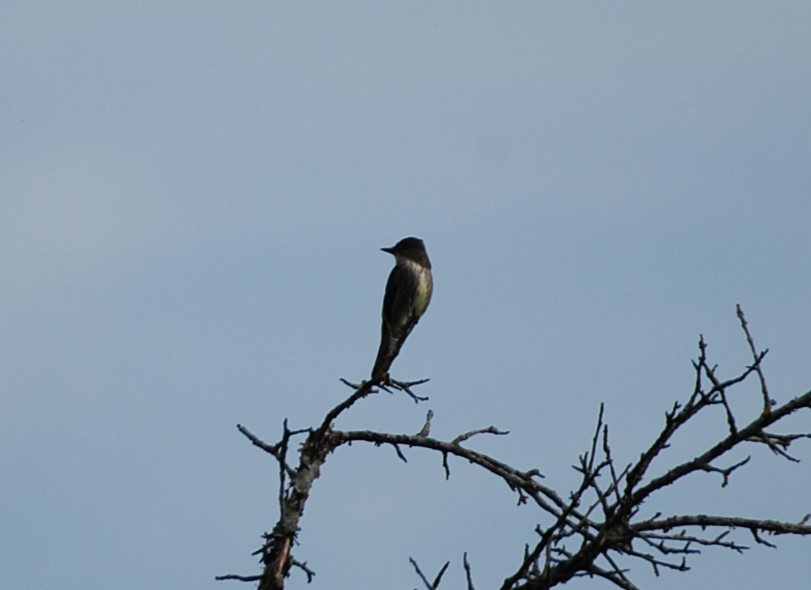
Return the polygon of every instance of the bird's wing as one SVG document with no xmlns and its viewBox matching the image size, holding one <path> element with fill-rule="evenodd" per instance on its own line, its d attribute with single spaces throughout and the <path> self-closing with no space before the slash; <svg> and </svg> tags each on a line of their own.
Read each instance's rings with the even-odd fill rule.
<svg viewBox="0 0 811 590">
<path fill-rule="evenodd" d="M 401 337 L 405 328 L 413 323 L 412 312 L 413 300 L 416 290 L 416 280 L 412 272 L 400 265 L 396 265 L 390 273 L 387 283 L 383 307 L 383 318 L 395 339 Z"/>
</svg>

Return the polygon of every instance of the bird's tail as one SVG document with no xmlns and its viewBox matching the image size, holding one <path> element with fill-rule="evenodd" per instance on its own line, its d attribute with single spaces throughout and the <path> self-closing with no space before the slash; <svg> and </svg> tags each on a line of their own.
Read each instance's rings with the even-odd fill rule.
<svg viewBox="0 0 811 590">
<path fill-rule="evenodd" d="M 396 345 L 396 339 L 386 332 L 381 335 L 381 340 L 377 355 L 372 371 L 372 379 L 387 379 L 390 366 L 399 351 L 399 346 Z"/>
<path fill-rule="evenodd" d="M 381 335 L 381 340 L 377 355 L 372 371 L 372 379 L 388 379 L 388 375 L 391 364 L 398 355 L 403 344 L 417 322 L 416 319 L 409 322 L 398 335 L 394 335 L 388 327 L 384 324 Z"/>
</svg>

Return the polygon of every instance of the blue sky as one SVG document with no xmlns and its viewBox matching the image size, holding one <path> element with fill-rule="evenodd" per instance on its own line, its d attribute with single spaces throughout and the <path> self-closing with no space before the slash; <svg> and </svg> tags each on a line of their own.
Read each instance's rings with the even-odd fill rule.
<svg viewBox="0 0 811 590">
<path fill-rule="evenodd" d="M 235 431 L 238 422 L 272 442 L 286 416 L 293 428 L 312 425 L 349 392 L 337 380 L 365 378 L 376 352 L 383 287 L 392 260 L 378 249 L 411 234 L 424 238 L 434 265 L 435 299 L 393 368 L 396 378 L 431 377 L 421 407 L 399 395 L 370 397 L 336 426 L 416 433 L 429 407 L 435 411 L 433 434 L 443 439 L 490 424 L 512 431 L 509 437 L 474 439 L 471 445 L 526 468 L 538 467 L 561 492 L 576 483 L 570 467 L 587 446 L 602 401 L 619 461 L 630 462 L 661 427 L 664 411 L 690 391 L 697 336 L 703 332 L 723 375 L 736 374 L 750 358 L 733 310 L 742 304 L 759 346 L 771 348 L 765 369 L 773 397 L 783 402 L 811 387 L 811 284 L 808 228 L 811 217 L 811 7 L 806 2 L 554 3 L 412 3 L 9 2 L 0 7 L 0 224 L 0 500 L 0 587 L 12 589 L 51 586 L 144 588 L 231 588 L 214 575 L 258 571 L 251 553 L 276 520 L 276 466 Z M 450 558 L 449 588 L 462 584 L 461 554 L 468 550 L 479 588 L 491 587 L 512 572 L 541 515 L 519 506 L 505 485 L 458 463 L 446 483 L 438 457 L 414 451 L 404 465 L 391 450 L 355 446 L 331 455 L 306 511 L 297 556 L 318 572 L 313 588 L 417 587 L 408 556 L 432 572 Z M 752 464 L 723 491 L 713 477 L 691 480 L 680 493 L 664 494 L 658 509 L 798 519 L 808 512 L 808 466 L 782 463 L 755 447 Z M 707 551 L 688 574 L 669 574 L 655 583 L 641 565 L 633 570 L 646 587 L 800 587 L 809 540 L 778 539 L 778 551 L 756 548 L 743 556 Z M 692 431 L 671 451 L 674 459 L 707 445 L 724 427 L 721 414 Z M 757 407 L 754 383 L 739 390 L 741 415 Z M 808 415 L 792 419 L 793 427 L 808 430 Z M 578 582 L 572 588 L 605 587 L 598 582 Z"/>
</svg>

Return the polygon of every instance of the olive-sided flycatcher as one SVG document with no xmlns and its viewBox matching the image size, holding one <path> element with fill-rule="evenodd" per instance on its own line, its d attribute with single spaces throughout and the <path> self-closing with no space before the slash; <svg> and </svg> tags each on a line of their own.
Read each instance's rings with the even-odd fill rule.
<svg viewBox="0 0 811 590">
<path fill-rule="evenodd" d="M 388 380 L 389 368 L 407 337 L 427 308 L 431 300 L 433 285 L 431 266 L 423 241 L 414 237 L 408 237 L 399 241 L 395 246 L 381 249 L 395 256 L 396 263 L 389 276 L 386 287 L 382 311 L 381 343 L 372 372 L 372 379 Z"/>
</svg>

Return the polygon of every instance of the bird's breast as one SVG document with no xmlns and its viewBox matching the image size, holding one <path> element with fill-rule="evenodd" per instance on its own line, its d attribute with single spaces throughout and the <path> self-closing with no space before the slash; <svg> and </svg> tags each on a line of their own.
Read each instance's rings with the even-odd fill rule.
<svg viewBox="0 0 811 590">
<path fill-rule="evenodd" d="M 417 267 L 417 274 L 419 278 L 417 282 L 417 287 L 413 303 L 414 311 L 418 317 L 424 313 L 430 303 L 432 292 L 432 278 L 430 270 L 415 264 Z"/>
</svg>

